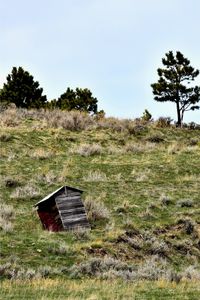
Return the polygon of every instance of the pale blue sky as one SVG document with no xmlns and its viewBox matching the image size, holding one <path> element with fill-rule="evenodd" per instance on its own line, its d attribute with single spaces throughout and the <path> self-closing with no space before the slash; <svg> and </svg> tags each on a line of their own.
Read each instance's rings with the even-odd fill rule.
<svg viewBox="0 0 200 300">
<path fill-rule="evenodd" d="M 104 109 L 107 115 L 119 117 L 140 117 L 146 107 L 151 112 L 154 118 L 161 116 L 170 116 L 176 119 L 175 105 L 159 103 L 154 101 L 150 84 L 157 80 L 157 68 L 161 66 L 161 60 L 165 53 L 171 50 L 179 50 L 190 60 L 193 67 L 200 69 L 200 0 L 81 0 L 0 0 L 0 88 L 6 80 L 7 74 L 11 72 L 12 66 L 20 66 L 29 71 L 40 84 L 49 99 L 56 98 L 65 91 L 67 87 L 88 87 L 99 100 L 99 109 Z M 200 122 L 200 111 L 185 114 L 185 121 L 193 121 Z M 195 84 L 200 85 L 200 75 Z"/>
</svg>

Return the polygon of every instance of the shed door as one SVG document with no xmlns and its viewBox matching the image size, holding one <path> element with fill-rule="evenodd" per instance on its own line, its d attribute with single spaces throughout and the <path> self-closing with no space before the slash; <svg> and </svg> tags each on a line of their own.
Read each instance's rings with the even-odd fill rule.
<svg viewBox="0 0 200 300">
<path fill-rule="evenodd" d="M 77 229 L 78 227 L 82 228 L 86 228 L 90 227 L 87 219 L 84 206 L 82 202 L 80 193 L 75 192 L 67 195 L 65 194 L 59 196 L 55 198 L 55 199 L 60 216 L 65 230 Z"/>
</svg>

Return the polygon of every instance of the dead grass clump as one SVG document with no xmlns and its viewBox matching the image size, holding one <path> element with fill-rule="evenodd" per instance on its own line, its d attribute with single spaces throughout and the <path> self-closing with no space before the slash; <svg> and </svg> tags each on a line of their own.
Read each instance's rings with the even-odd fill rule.
<svg viewBox="0 0 200 300">
<path fill-rule="evenodd" d="M 122 154 L 123 153 L 123 149 L 122 151 L 121 146 L 120 148 L 114 145 L 110 145 L 109 147 L 108 145 L 107 152 L 109 155 L 115 154 L 113 155 L 118 154 Z"/>
<path fill-rule="evenodd" d="M 12 188 L 16 187 L 20 185 L 20 182 L 17 180 L 10 178 L 6 178 L 4 181 L 6 187 L 8 188 Z"/>
<path fill-rule="evenodd" d="M 103 203 L 98 200 L 100 199 L 94 200 L 96 199 L 91 199 L 93 198 L 89 196 L 85 199 L 84 204 L 86 211 L 89 222 L 93 222 L 101 220 L 109 219 L 109 217 L 110 215 L 108 210 Z"/>
<path fill-rule="evenodd" d="M 171 122 L 174 120 L 169 117 L 161 117 L 156 121 L 155 122 L 155 126 L 159 128 L 167 128 L 171 126 Z"/>
<path fill-rule="evenodd" d="M 17 188 L 12 192 L 10 197 L 13 199 L 17 199 L 34 198 L 40 196 L 41 194 L 40 190 L 36 187 L 29 184 L 23 187 L 19 187 Z"/>
<path fill-rule="evenodd" d="M 82 263 L 81 264 L 72 266 L 71 271 L 70 269 L 71 277 L 74 278 L 81 278 L 82 276 L 97 277 L 104 277 L 105 272 L 107 272 L 111 270 L 115 270 L 118 271 L 131 269 L 131 267 L 127 265 L 127 264 L 107 256 L 103 258 L 96 258 L 98 257 L 91 258 L 87 261 Z"/>
<path fill-rule="evenodd" d="M 161 194 L 160 200 L 161 204 L 165 206 L 169 206 L 168 205 L 172 204 L 172 202 L 171 198 L 163 194 L 162 196 Z"/>
<path fill-rule="evenodd" d="M 19 125 L 22 119 L 21 115 L 20 114 L 18 109 L 13 108 L 9 108 L 5 110 L 3 110 L 0 114 L 0 124 L 3 128 L 3 126 L 8 127 L 14 127 Z"/>
<path fill-rule="evenodd" d="M 182 199 L 177 201 L 177 206 L 184 207 L 190 207 L 188 208 L 193 207 L 194 207 L 194 203 L 192 199 Z"/>
<path fill-rule="evenodd" d="M 111 117 L 107 117 L 109 118 L 103 118 L 99 120 L 97 124 L 98 128 L 103 129 L 111 129 L 113 131 L 119 132 L 123 132 L 127 131 L 127 123 L 131 122 L 130 121 L 125 119 L 123 120 L 121 120 L 117 118 Z"/>
<path fill-rule="evenodd" d="M 55 244 L 48 247 L 48 252 L 55 255 L 66 255 L 69 251 L 69 247 L 64 243 L 60 244 L 61 245 Z"/>
<path fill-rule="evenodd" d="M 196 223 L 191 219 L 190 218 L 187 218 L 183 219 L 179 219 L 177 222 L 178 225 L 183 225 L 183 230 L 188 234 L 192 234 L 194 232 Z"/>
<path fill-rule="evenodd" d="M 5 232 L 12 232 L 13 228 L 12 222 L 10 222 L 14 219 L 15 215 L 14 208 L 10 205 L 6 205 L 8 204 L 1 203 L 0 206 L 0 229 L 4 231 Z"/>
<path fill-rule="evenodd" d="M 30 153 L 30 157 L 42 160 L 50 158 L 54 156 L 54 153 L 50 151 L 48 151 L 42 148 L 37 148 L 39 149 L 34 150 L 34 152 Z"/>
<path fill-rule="evenodd" d="M 161 280 L 174 281 L 178 283 L 181 279 L 181 275 L 172 270 L 168 265 L 166 260 L 163 259 L 156 255 L 148 259 L 142 264 L 138 266 L 134 266 L 130 264 L 125 263 L 107 256 L 103 258 L 99 258 L 95 257 L 90 259 L 87 261 L 71 267 L 70 272 L 72 278 L 82 278 L 83 276 L 96 277 L 106 279 L 113 279 L 120 278 L 127 281 L 149 280 L 150 281 Z"/>
<path fill-rule="evenodd" d="M 0 134 L 0 142 L 8 142 L 12 140 L 13 138 L 14 137 L 8 134 Z"/>
<path fill-rule="evenodd" d="M 182 147 L 179 143 L 175 142 L 170 145 L 168 147 L 167 151 L 169 155 L 173 155 L 177 153 L 182 150 Z"/>
<path fill-rule="evenodd" d="M 13 206 L 2 203 L 0 203 L 0 217 L 7 219 L 12 219 L 14 216 L 15 215 Z"/>
<path fill-rule="evenodd" d="M 91 144 L 93 145 L 87 144 L 84 144 L 80 145 L 77 149 L 73 150 L 73 153 L 76 153 L 82 156 L 86 156 L 85 157 L 89 156 L 100 155 L 102 152 L 102 147 L 100 145 L 96 144 Z"/>
<path fill-rule="evenodd" d="M 128 143 L 125 147 L 125 152 L 129 152 L 137 154 L 142 153 L 146 152 L 145 151 L 145 147 L 143 145 L 132 143 Z"/>
<path fill-rule="evenodd" d="M 26 280 L 39 279 L 53 275 L 60 275 L 62 272 L 62 270 L 57 268 L 53 268 L 49 266 L 43 266 L 38 268 L 37 270 L 30 268 L 27 269 L 15 264 L 7 263 L 8 264 L 0 265 L 0 275 L 3 277 L 13 280 Z"/>
<path fill-rule="evenodd" d="M 145 220 L 151 220 L 155 219 L 155 217 L 152 212 L 151 212 L 149 208 L 145 208 L 147 209 L 143 211 L 140 215 L 140 217 L 144 219 Z"/>
<path fill-rule="evenodd" d="M 200 140 L 197 138 L 191 138 L 188 143 L 188 146 L 192 146 L 190 147 L 197 146 L 199 144 Z"/>
<path fill-rule="evenodd" d="M 188 280 L 186 279 L 193 280 L 198 280 L 199 282 L 200 278 L 200 272 L 198 268 L 197 267 L 197 266 L 192 265 L 188 267 L 183 271 L 181 272 L 181 276 L 182 278 Z"/>
<path fill-rule="evenodd" d="M 52 111 L 51 110 L 47 111 L 46 112 L 43 117 L 43 119 L 48 127 L 59 128 L 59 127 L 67 130 L 76 131 L 87 129 L 93 125 L 94 121 L 92 117 L 88 114 L 83 112 L 77 111 L 62 111 L 58 109 L 56 109 Z"/>
<path fill-rule="evenodd" d="M 163 136 L 157 134 L 153 134 L 155 135 L 152 135 L 146 138 L 146 142 L 147 141 L 151 143 L 160 143 L 164 142 L 164 140 Z"/>
<path fill-rule="evenodd" d="M 51 185 L 52 184 L 53 184 L 58 181 L 58 179 L 56 175 L 55 176 L 54 172 L 50 172 L 52 171 L 49 172 L 45 174 L 40 174 L 36 177 L 37 181 Z"/>
<path fill-rule="evenodd" d="M 77 227 L 75 231 L 73 231 L 73 236 L 75 241 L 85 241 L 89 240 L 89 229 L 87 228 Z"/>
<path fill-rule="evenodd" d="M 136 181 L 139 182 L 144 182 L 148 180 L 149 178 L 150 173 L 150 169 L 146 169 L 146 170 L 143 171 L 145 172 L 139 172 L 135 170 L 132 171 L 131 174 Z"/>
<path fill-rule="evenodd" d="M 162 257 L 167 257 L 169 252 L 169 248 L 167 244 L 163 241 L 160 241 L 156 239 L 151 245 L 150 250 L 149 250 L 152 255 L 158 255 Z"/>
<path fill-rule="evenodd" d="M 107 181 L 107 177 L 105 173 L 98 171 L 91 171 L 87 174 L 89 175 L 84 176 L 83 179 L 84 181 L 89 182 L 94 182 Z"/>
</svg>

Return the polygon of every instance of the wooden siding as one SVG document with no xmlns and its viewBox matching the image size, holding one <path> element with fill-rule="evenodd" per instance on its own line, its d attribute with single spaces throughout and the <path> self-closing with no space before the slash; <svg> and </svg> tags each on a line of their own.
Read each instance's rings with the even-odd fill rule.
<svg viewBox="0 0 200 300">
<path fill-rule="evenodd" d="M 63 226 L 65 230 L 71 230 L 79 228 L 89 228 L 90 226 L 87 219 L 84 206 L 81 199 L 81 195 L 79 192 L 67 190 L 66 192 L 61 195 L 57 196 L 55 199 L 56 204 L 61 218 Z"/>
</svg>

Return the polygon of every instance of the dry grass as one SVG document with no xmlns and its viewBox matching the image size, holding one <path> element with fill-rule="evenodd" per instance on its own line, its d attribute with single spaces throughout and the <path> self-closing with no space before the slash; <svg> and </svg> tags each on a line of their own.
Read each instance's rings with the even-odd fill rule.
<svg viewBox="0 0 200 300">
<path fill-rule="evenodd" d="M 13 227 L 12 220 L 13 220 L 15 216 L 15 212 L 13 206 L 2 203 L 0 203 L 0 229 L 4 231 L 5 232 L 11 232 L 13 231 Z"/>
<path fill-rule="evenodd" d="M 89 222 L 92 222 L 104 219 L 109 219 L 109 217 L 110 215 L 108 210 L 103 203 L 104 202 L 100 202 L 100 199 L 95 199 L 90 196 L 87 196 L 84 202 L 85 210 L 86 208 L 87 215 Z"/>
<path fill-rule="evenodd" d="M 14 127 L 18 126 L 21 122 L 21 115 L 19 114 L 19 110 L 18 110 L 14 108 L 8 108 L 8 109 L 1 112 L 0 125 L 3 127 Z"/>
<path fill-rule="evenodd" d="M 170 155 L 177 154 L 179 152 L 183 149 L 183 145 L 181 145 L 181 144 L 177 142 L 173 142 L 172 144 L 168 146 L 167 151 L 168 154 Z"/>
<path fill-rule="evenodd" d="M 98 144 L 82 144 L 76 148 L 71 150 L 70 152 L 74 154 L 78 154 L 82 156 L 91 156 L 98 155 L 102 154 L 102 147 Z"/>
<path fill-rule="evenodd" d="M 90 171 L 87 175 L 83 177 L 83 180 L 87 182 L 92 182 L 107 181 L 107 177 L 106 174 L 97 170 L 98 171 Z"/>
<path fill-rule="evenodd" d="M 175 282 L 170 282 L 163 279 L 155 282 L 142 281 L 136 282 L 123 282 L 120 280 L 112 279 L 107 281 L 98 279 L 73 280 L 59 279 L 49 279 L 51 278 L 42 279 L 38 278 L 33 280 L 23 280 L 11 281 L 5 280 L 1 285 L 1 293 L 2 299 L 28 299 L 39 300 L 37 299 L 46 300 L 44 299 L 53 300 L 58 299 L 81 300 L 85 299 L 90 300 L 108 299 L 109 300 L 133 299 L 134 300 L 139 299 L 166 299 L 181 300 L 179 299 L 188 300 L 197 300 L 200 292 L 198 282 L 194 281 L 184 281 L 178 284 Z"/>
<path fill-rule="evenodd" d="M 55 155 L 54 152 L 50 151 L 45 150 L 47 149 L 42 148 L 38 148 L 36 149 L 28 155 L 31 156 L 29 157 L 36 159 L 34 158 L 42 160 L 46 159 L 51 158 Z"/>
<path fill-rule="evenodd" d="M 87 129 L 94 125 L 94 121 L 92 117 L 89 114 L 78 111 L 71 111 L 69 112 L 57 110 L 52 110 L 54 111 L 46 111 L 43 118 L 44 123 L 46 127 L 55 128 L 62 128 L 68 130 L 76 131 L 83 130 Z"/>
<path fill-rule="evenodd" d="M 41 193 L 39 189 L 39 188 L 36 187 L 30 184 L 27 184 L 27 185 L 23 187 L 19 187 L 17 188 L 12 192 L 10 197 L 14 199 L 20 199 L 31 198 L 38 197 Z"/>
</svg>

